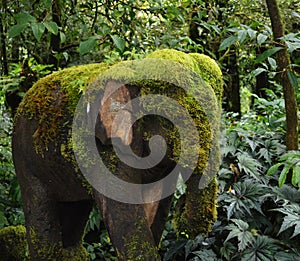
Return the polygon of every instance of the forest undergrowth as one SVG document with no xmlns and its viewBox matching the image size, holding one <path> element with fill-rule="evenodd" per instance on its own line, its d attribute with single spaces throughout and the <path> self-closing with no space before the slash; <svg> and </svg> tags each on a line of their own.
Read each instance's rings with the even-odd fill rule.
<svg viewBox="0 0 300 261">
<path fill-rule="evenodd" d="M 175 211 L 171 211 L 161 243 L 160 252 L 164 261 L 185 260 L 195 260 L 211 261 L 224 260 L 277 260 L 284 261 L 299 260 L 300 254 L 300 192 L 297 188 L 300 182 L 300 151 L 286 151 L 285 145 L 285 115 L 283 98 L 277 96 L 272 90 L 267 90 L 268 99 L 260 98 L 254 95 L 251 109 L 241 117 L 232 113 L 223 113 L 222 122 L 221 149 L 223 158 L 221 168 L 217 175 L 219 186 L 218 209 L 218 218 L 211 231 L 206 235 L 200 235 L 191 240 L 188 235 L 182 234 L 178 237 L 174 231 L 172 220 Z M 0 96 L 1 101 L 0 136 L 1 141 L 0 152 L 0 228 L 12 225 L 24 224 L 24 217 L 21 205 L 20 189 L 16 178 L 12 161 L 11 145 L 12 121 L 10 114 L 5 106 L 5 97 L 2 92 Z M 101 220 L 101 215 L 95 207 L 87 223 L 84 244 L 92 260 L 117 260 L 107 233 Z M 179 198 L 184 196 L 185 184 L 179 182 L 175 197 L 174 206 Z M 287 175 L 292 175 L 291 185 L 286 183 Z"/>
</svg>

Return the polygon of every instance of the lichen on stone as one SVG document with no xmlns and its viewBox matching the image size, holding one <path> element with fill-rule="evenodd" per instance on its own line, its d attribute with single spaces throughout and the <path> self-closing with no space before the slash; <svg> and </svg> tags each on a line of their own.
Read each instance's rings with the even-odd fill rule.
<svg viewBox="0 0 300 261">
<path fill-rule="evenodd" d="M 32 226 L 30 229 L 30 240 L 35 253 L 37 253 L 35 259 L 39 258 L 41 260 L 65 261 L 86 261 L 90 260 L 88 253 L 84 247 L 80 241 L 77 245 L 70 247 L 64 248 L 61 242 L 51 242 L 48 240 L 42 238 L 42 235 L 38 235 L 34 228 Z"/>
<path fill-rule="evenodd" d="M 159 256 L 157 247 L 149 242 L 148 243 L 148 238 L 145 238 L 145 233 L 142 228 L 147 221 L 146 218 L 142 218 L 135 223 L 136 229 L 136 233 L 130 237 L 126 239 L 125 246 L 124 244 L 124 249 L 126 249 L 126 253 L 120 253 L 119 251 L 119 258 L 120 260 L 133 261 L 142 261 L 147 260 L 152 261 L 160 260 L 160 256 Z"/>
<path fill-rule="evenodd" d="M 186 193 L 183 197 L 183 202 L 179 202 L 176 209 L 174 218 L 173 223 L 179 236 L 181 234 L 186 235 L 191 238 L 195 238 L 199 234 L 205 235 L 211 231 L 211 227 L 217 218 L 217 206 L 216 202 L 217 196 L 218 186 L 216 178 L 213 178 L 209 184 L 203 189 L 198 189 L 198 182 L 194 182 L 194 184 L 189 184 Z"/>
<path fill-rule="evenodd" d="M 28 250 L 26 238 L 26 229 L 23 225 L 20 225 L 16 226 L 9 226 L 4 228 L 0 230 L 0 261 L 22 261 L 27 260 L 28 256 Z"/>
</svg>

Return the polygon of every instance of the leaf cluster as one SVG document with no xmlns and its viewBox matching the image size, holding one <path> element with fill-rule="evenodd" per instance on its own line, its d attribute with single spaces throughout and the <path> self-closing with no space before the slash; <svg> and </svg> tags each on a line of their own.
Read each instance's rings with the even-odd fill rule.
<svg viewBox="0 0 300 261">
<path fill-rule="evenodd" d="M 277 186 L 280 179 L 280 168 L 285 167 L 289 169 L 298 164 L 299 160 L 299 152 L 293 152 L 285 153 L 284 139 L 285 125 L 284 121 L 279 119 L 284 116 L 284 108 L 281 99 L 271 94 L 273 98 L 269 101 L 256 97 L 254 101 L 254 110 L 250 110 L 248 114 L 243 116 L 238 120 L 233 113 L 226 113 L 223 118 L 224 128 L 221 141 L 222 146 L 223 163 L 218 175 L 218 180 L 220 189 L 218 200 L 218 219 L 211 232 L 204 236 L 191 240 L 185 234 L 182 238 L 175 240 L 172 236 L 172 228 L 165 236 L 162 245 L 165 250 L 164 260 L 280 260 L 298 260 L 300 247 L 297 241 L 300 235 L 300 218 L 299 213 L 300 191 L 290 185 Z M 272 175 L 266 175 L 271 166 Z M 280 159 L 280 164 L 273 168 L 274 163 L 278 163 Z"/>
<path fill-rule="evenodd" d="M 0 145 L 1 143 L 0 150 L 0 212 L 0 229 L 6 226 L 24 224 L 24 215 L 21 206 L 21 201 L 20 188 L 18 183 L 16 179 L 14 168 L 12 160 L 11 143 L 10 135 L 12 134 L 12 121 L 9 113 L 6 109 L 4 105 L 4 96 L 2 91 L 0 91 Z"/>
</svg>

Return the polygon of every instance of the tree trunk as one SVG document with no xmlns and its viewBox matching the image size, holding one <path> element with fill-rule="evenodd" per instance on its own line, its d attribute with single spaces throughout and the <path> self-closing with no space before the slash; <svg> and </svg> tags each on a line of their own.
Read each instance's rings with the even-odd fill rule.
<svg viewBox="0 0 300 261">
<path fill-rule="evenodd" d="M 55 55 L 55 54 L 60 52 L 60 37 L 58 33 L 57 35 L 51 34 L 50 46 L 51 52 L 49 58 L 49 63 L 54 65 L 54 69 L 58 69 L 59 65 L 59 61 Z M 54 0 L 52 3 L 52 20 L 59 26 L 57 27 L 61 27 L 61 4 L 60 0 Z"/>
<path fill-rule="evenodd" d="M 224 94 L 225 102 L 224 107 L 225 111 L 230 112 L 234 112 L 239 114 L 239 116 L 241 115 L 241 111 L 240 90 L 240 83 L 239 74 L 238 61 L 237 54 L 235 49 L 233 49 L 228 56 L 224 61 L 224 66 L 226 69 L 224 73 L 228 76 L 228 80 L 226 88 L 224 88 Z"/>
<path fill-rule="evenodd" d="M 2 18 L 3 20 L 3 14 L 7 14 L 6 12 L 7 6 L 7 2 L 6 0 L 2 0 L 1 12 L 0 19 L 0 38 L 1 54 L 1 58 L 0 56 L 1 62 L 1 75 L 8 75 L 9 72 L 8 67 L 7 55 L 6 48 L 6 39 L 4 25 Z"/>
<path fill-rule="evenodd" d="M 231 78 L 231 96 L 229 101 L 231 105 L 230 111 L 238 113 L 240 116 L 241 114 L 241 110 L 240 91 L 240 84 L 239 73 L 238 60 L 236 51 L 231 55 L 229 57 L 229 62 L 228 64 L 229 74 Z"/>
<path fill-rule="evenodd" d="M 223 74 L 228 76 L 229 80 L 225 82 L 227 86 L 224 91 L 224 97 L 225 103 L 224 108 L 226 111 L 235 112 L 241 115 L 240 87 L 239 71 L 238 64 L 238 55 L 236 49 L 232 49 L 228 58 L 224 60 L 223 65 Z M 204 52 L 211 56 L 211 54 L 216 54 L 218 60 L 218 49 L 220 45 L 220 37 L 211 38 L 211 32 L 207 28 L 200 25 L 196 18 L 198 17 L 197 8 L 202 8 L 198 6 L 201 4 L 194 4 L 193 9 L 191 16 L 191 21 L 189 27 L 189 35 L 192 40 L 198 44 L 202 45 L 204 48 Z M 225 26 L 229 23 L 223 13 L 222 9 L 228 7 L 228 2 L 224 0 L 218 0 L 213 2 L 211 1 L 205 2 L 208 4 L 210 3 L 218 7 L 218 16 L 214 18 L 218 20 L 219 26 L 227 27 Z M 203 16 L 202 21 L 206 22 L 210 22 L 211 18 Z M 202 32 L 200 36 L 198 27 L 201 27 Z"/>
<path fill-rule="evenodd" d="M 285 103 L 286 117 L 286 142 L 287 150 L 298 150 L 298 126 L 297 105 L 296 96 L 294 88 L 291 83 L 289 79 L 288 73 L 290 69 L 290 58 L 288 53 L 286 44 L 280 39 L 284 34 L 284 27 L 283 23 L 281 19 L 277 1 L 275 0 L 266 0 L 267 5 L 269 14 L 271 21 L 274 38 L 278 46 L 283 47 L 277 54 L 277 59 L 280 79 L 283 89 Z"/>
<path fill-rule="evenodd" d="M 268 89 L 270 89 L 269 81 L 268 72 L 263 71 L 263 72 L 256 76 L 256 81 L 255 90 L 254 90 L 256 95 L 261 98 L 267 99 L 267 94 L 265 90 Z M 256 55 L 257 57 L 267 50 L 267 48 L 261 47 L 256 49 Z M 260 67 L 259 63 L 258 65 L 257 63 L 256 68 Z M 254 101 L 254 96 L 252 101 Z"/>
</svg>

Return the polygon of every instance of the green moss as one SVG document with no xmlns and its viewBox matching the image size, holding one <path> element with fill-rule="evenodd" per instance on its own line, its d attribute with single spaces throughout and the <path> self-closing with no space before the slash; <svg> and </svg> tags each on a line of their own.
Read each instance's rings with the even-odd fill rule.
<svg viewBox="0 0 300 261">
<path fill-rule="evenodd" d="M 211 226 L 215 221 L 217 217 L 216 203 L 217 195 L 217 190 L 218 188 L 216 179 L 215 178 L 203 189 L 198 189 L 198 182 L 194 182 L 192 178 L 188 186 L 184 200 L 180 206 L 180 203 L 177 207 L 174 220 L 174 224 L 176 228 L 178 234 L 181 233 L 185 234 L 193 238 L 200 234 L 206 235 L 207 233 L 211 231 Z"/>
<path fill-rule="evenodd" d="M 56 72 L 39 80 L 33 86 L 26 94 L 18 109 L 17 118 L 22 115 L 29 119 L 33 119 L 38 122 L 38 127 L 33 136 L 34 143 L 37 153 L 43 155 L 44 151 L 48 149 L 49 142 L 58 143 L 58 136 L 65 130 L 59 129 L 62 128 L 69 129 L 72 122 L 72 116 L 82 92 L 89 84 L 95 78 L 103 71 L 107 69 L 107 65 L 102 63 L 103 64 L 92 64 L 81 66 L 77 66 Z M 63 142 L 66 147 L 69 144 L 68 135 L 65 135 Z"/>
<path fill-rule="evenodd" d="M 64 248 L 62 247 L 62 243 L 53 243 L 42 239 L 38 236 L 32 227 L 30 230 L 30 237 L 32 246 L 38 255 L 39 260 L 66 261 L 84 261 L 90 260 L 89 256 L 85 248 L 80 244 L 74 247 Z M 19 225 L 21 226 L 12 226 L 4 228 L 0 230 L 0 261 L 22 261 L 29 260 L 28 253 L 28 248 L 26 236 L 26 227 Z"/>
<path fill-rule="evenodd" d="M 219 67 L 215 61 L 208 56 L 203 54 L 195 53 L 186 54 L 182 52 L 174 50 L 168 49 L 164 49 L 160 50 L 154 52 L 147 56 L 149 58 L 165 59 L 177 62 L 185 66 L 189 69 L 195 72 L 203 78 L 205 82 L 207 82 L 213 89 L 219 101 L 221 101 L 223 90 L 223 86 L 222 73 Z"/>
<path fill-rule="evenodd" d="M 20 226 L 12 226 L 6 227 L 0 230 L 0 261 L 23 261 L 27 259 L 28 251 L 26 237 L 26 230 L 24 226 L 18 225 Z"/>
<path fill-rule="evenodd" d="M 183 52 L 171 49 L 161 49 L 163 50 L 158 50 L 148 55 L 147 58 L 162 59 L 173 61 L 185 66 L 189 69 L 198 73 L 200 71 L 197 69 L 197 65 L 192 57 L 188 55 Z"/>
<path fill-rule="evenodd" d="M 53 73 L 41 79 L 33 85 L 33 87 L 27 92 L 18 109 L 16 121 L 21 115 L 29 119 L 33 119 L 39 124 L 33 136 L 33 141 L 36 152 L 42 156 L 48 149 L 50 143 L 56 147 L 55 151 L 60 151 L 61 155 L 68 161 L 72 163 L 76 172 L 89 193 L 92 193 L 92 188 L 88 182 L 79 174 L 79 170 L 73 152 L 71 134 L 73 115 L 78 102 L 85 88 L 103 71 L 108 68 L 106 64 L 103 63 L 99 64 L 91 64 L 80 66 L 76 66 Z"/>
<path fill-rule="evenodd" d="M 203 175 L 211 147 L 211 142 L 213 138 L 217 140 L 217 136 L 213 137 L 211 131 L 206 115 L 203 110 L 190 96 L 181 94 L 178 101 L 190 112 L 197 126 L 199 138 L 201 136 L 200 143 L 199 158 L 196 169 L 194 171 L 193 175 L 188 182 L 186 194 L 181 205 L 177 209 L 177 213 L 174 222 L 178 233 L 184 233 L 191 237 L 195 237 L 200 234 L 205 234 L 210 231 L 211 225 L 215 222 L 217 215 L 216 207 L 217 191 L 217 182 L 215 178 L 202 189 L 198 188 L 201 175 Z M 156 52 L 148 57 L 168 59 L 184 64 L 190 69 L 196 72 L 208 85 L 212 87 L 219 103 L 217 107 L 221 107 L 221 103 L 223 88 L 222 73 L 216 62 L 206 55 L 193 53 L 193 54 L 186 55 L 177 51 L 163 50 Z M 219 162 L 219 153 L 218 146 L 213 145 L 214 153 L 213 160 L 218 167 Z M 217 171 L 217 167 L 213 166 L 208 170 L 215 173 L 208 173 L 209 176 L 215 176 Z M 192 91 L 197 89 L 197 86 L 192 86 Z M 219 119 L 217 117 L 215 120 L 217 127 Z M 205 95 L 205 93 L 198 93 L 195 95 Z M 184 57 L 188 55 L 189 59 Z M 208 176 L 207 180 L 211 180 Z"/>
<path fill-rule="evenodd" d="M 151 260 L 155 261 L 160 260 L 160 256 L 159 256 L 157 247 L 149 242 L 148 243 L 148 238 L 145 238 L 145 234 L 143 230 L 141 228 L 145 226 L 145 222 L 147 225 L 147 221 L 145 218 L 141 218 L 136 225 L 137 229 L 135 234 L 131 237 L 126 240 L 125 244 L 124 249 L 126 249 L 126 253 L 118 253 L 119 260 L 134 261 L 142 261 L 147 260 L 151 261 Z"/>
<path fill-rule="evenodd" d="M 215 61 L 209 57 L 203 54 L 193 53 L 189 54 L 189 56 L 193 58 L 197 66 L 198 71 L 197 71 L 202 78 L 208 83 L 211 85 L 219 101 L 220 102 L 221 102 L 223 90 L 223 84 L 222 73 L 219 67 Z"/>
<path fill-rule="evenodd" d="M 34 258 L 42 260 L 63 261 L 86 261 L 90 260 L 89 256 L 86 250 L 82 245 L 81 243 L 76 246 L 65 248 L 64 249 L 61 242 L 57 243 L 54 243 L 47 240 L 42 239 L 41 236 L 38 236 L 33 227 L 30 230 L 30 237 L 31 243 L 35 253 L 37 253 L 37 257 Z"/>
<path fill-rule="evenodd" d="M 212 136 L 211 127 L 203 110 L 192 97 L 183 93 L 177 93 L 177 95 L 168 94 L 186 108 L 192 116 L 197 126 L 199 138 L 201 137 L 200 141 L 199 158 L 196 169 L 194 171 L 193 175 L 187 183 L 187 188 L 186 195 L 178 205 L 177 212 L 174 222 L 178 233 L 184 233 L 191 237 L 194 237 L 200 234 L 205 234 L 210 231 L 211 225 L 215 222 L 217 215 L 216 207 L 217 189 L 217 182 L 215 178 L 211 181 L 210 177 L 215 176 L 218 168 L 218 164 L 220 160 L 217 142 L 218 136 Z M 223 89 L 222 73 L 216 62 L 206 55 L 194 53 L 187 55 L 177 51 L 169 50 L 161 50 L 155 52 L 148 57 L 153 58 L 160 58 L 175 61 L 186 66 L 198 74 L 208 85 L 212 87 L 217 98 L 218 102 L 217 108 L 220 109 Z M 212 148 L 215 154 L 211 160 L 215 162 L 215 166 L 210 166 L 208 173 L 209 177 L 204 178 L 205 189 L 198 189 L 201 175 L 204 175 L 204 171 L 207 166 L 208 155 Z M 206 96 L 205 92 L 197 93 L 198 86 L 190 86 L 191 94 Z M 218 115 L 212 122 L 216 123 L 215 128 L 218 128 L 218 124 L 219 120 Z M 171 93 L 170 89 L 166 88 L 163 93 Z M 174 136 L 173 140 L 175 145 L 179 143 Z M 180 151 L 180 147 L 175 148 L 175 154 Z M 175 74 L 178 72 L 173 72 L 174 77 L 179 77 Z M 213 147 L 211 142 L 214 139 Z M 186 155 L 187 159 L 190 156 Z"/>
</svg>

